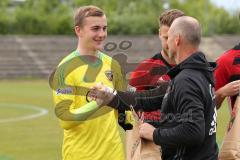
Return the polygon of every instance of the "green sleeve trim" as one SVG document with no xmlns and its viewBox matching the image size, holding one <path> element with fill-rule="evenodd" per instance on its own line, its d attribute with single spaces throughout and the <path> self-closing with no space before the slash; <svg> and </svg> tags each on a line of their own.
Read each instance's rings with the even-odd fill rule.
<svg viewBox="0 0 240 160">
<path fill-rule="evenodd" d="M 100 107 L 97 103 L 96 101 L 92 101 L 88 103 L 83 106 L 80 107 L 80 108 L 73 110 L 75 111 L 70 111 L 73 115 L 74 113 L 75 120 L 76 120 L 80 121 L 85 120 L 100 108 Z"/>
<path fill-rule="evenodd" d="M 92 111 L 99 108 L 99 107 L 96 101 L 92 101 L 79 108 L 74 110 L 75 111 L 70 111 L 74 114 L 84 114 Z"/>
</svg>

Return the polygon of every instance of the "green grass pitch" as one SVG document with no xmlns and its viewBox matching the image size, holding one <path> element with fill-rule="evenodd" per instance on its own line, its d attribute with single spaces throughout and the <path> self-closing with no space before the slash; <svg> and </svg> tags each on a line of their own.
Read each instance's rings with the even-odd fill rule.
<svg viewBox="0 0 240 160">
<path fill-rule="evenodd" d="M 59 126 L 58 121 L 54 114 L 51 91 L 46 80 L 2 80 L 0 83 L 0 160 L 24 160 L 28 159 L 35 160 L 57 160 L 61 159 L 62 130 Z M 218 119 L 217 140 L 220 145 L 224 135 L 229 116 L 228 109 L 225 102 L 223 107 L 218 112 Z M 29 116 L 38 114 L 39 110 L 34 110 L 33 105 L 47 110 L 48 113 L 39 117 L 29 117 Z M 21 117 L 28 117 L 28 119 L 22 120 Z M 24 108 L 24 106 L 30 106 L 30 108 Z"/>
</svg>

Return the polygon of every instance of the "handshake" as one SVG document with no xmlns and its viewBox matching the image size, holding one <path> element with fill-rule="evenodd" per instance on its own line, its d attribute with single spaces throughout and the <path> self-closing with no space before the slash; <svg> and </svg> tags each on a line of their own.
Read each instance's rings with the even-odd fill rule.
<svg viewBox="0 0 240 160">
<path fill-rule="evenodd" d="M 99 106 L 104 106 L 110 103 L 114 97 L 117 93 L 116 90 L 113 89 L 107 86 L 106 86 L 101 82 L 99 83 L 98 83 L 92 88 L 91 89 L 87 95 L 87 98 L 90 98 L 90 100 L 95 100 Z"/>
</svg>

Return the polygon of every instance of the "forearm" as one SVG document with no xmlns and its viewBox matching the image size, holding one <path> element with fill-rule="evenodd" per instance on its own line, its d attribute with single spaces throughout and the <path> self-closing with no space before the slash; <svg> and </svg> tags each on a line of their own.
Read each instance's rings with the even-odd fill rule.
<svg viewBox="0 0 240 160">
<path fill-rule="evenodd" d="M 90 102 L 76 109 L 70 109 L 70 107 L 72 103 L 73 102 L 69 100 L 65 100 L 57 104 L 55 108 L 55 113 L 58 118 L 62 121 L 64 121 L 63 125 L 66 126 L 66 124 L 71 123 L 71 127 L 73 123 L 74 124 L 73 126 L 77 125 L 81 122 L 88 119 L 91 115 L 97 111 L 100 107 L 95 101 Z M 69 126 L 65 127 L 68 128 L 69 128 Z"/>
<path fill-rule="evenodd" d="M 217 108 L 221 108 L 220 107 L 222 103 L 225 98 L 226 97 L 230 96 L 234 96 L 239 93 L 240 81 L 240 80 L 235 80 L 237 81 L 233 81 L 227 84 L 220 88 L 215 92 L 216 98 L 216 102 Z"/>
<path fill-rule="evenodd" d="M 168 83 L 164 84 L 155 89 L 141 92 L 123 92 L 119 91 L 118 90 L 117 95 L 115 95 L 113 99 L 108 105 L 114 108 L 119 108 L 128 110 L 130 109 L 129 107 L 131 104 L 134 108 L 136 110 L 151 111 L 156 110 L 161 108 L 162 101 L 164 96 L 166 92 L 167 86 L 168 88 Z"/>
<path fill-rule="evenodd" d="M 73 120 L 69 121 L 63 121 L 61 122 L 61 126 L 65 129 L 70 129 L 74 127 L 79 125 L 82 122 L 86 120 L 92 115 L 100 108 L 97 104 L 96 101 L 91 101 L 93 102 L 90 102 L 84 105 L 77 109 L 71 110 L 70 111 L 71 115 L 72 113 L 71 118 Z"/>
<path fill-rule="evenodd" d="M 222 89 L 221 87 L 220 89 L 218 89 L 215 93 L 216 99 L 215 97 L 216 107 L 218 109 L 221 107 L 222 103 L 226 96 L 223 90 Z"/>
</svg>

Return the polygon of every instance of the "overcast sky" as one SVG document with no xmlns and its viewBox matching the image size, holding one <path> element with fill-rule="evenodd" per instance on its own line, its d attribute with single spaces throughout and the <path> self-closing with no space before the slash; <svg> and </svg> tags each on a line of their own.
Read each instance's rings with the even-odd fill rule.
<svg viewBox="0 0 240 160">
<path fill-rule="evenodd" d="M 240 11 L 240 0 L 211 0 L 212 2 L 218 6 L 223 7 L 229 11 L 236 10 Z"/>
</svg>

